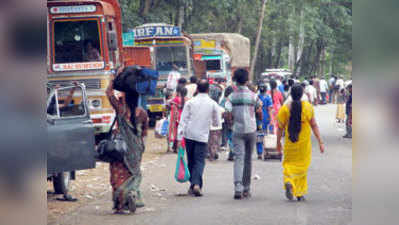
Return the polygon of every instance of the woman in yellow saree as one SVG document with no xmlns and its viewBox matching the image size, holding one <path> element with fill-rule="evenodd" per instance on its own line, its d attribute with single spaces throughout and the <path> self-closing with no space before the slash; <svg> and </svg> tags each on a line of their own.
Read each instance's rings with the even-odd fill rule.
<svg viewBox="0 0 399 225">
<path fill-rule="evenodd" d="M 298 201 L 305 201 L 304 196 L 307 192 L 308 187 L 307 182 L 307 172 L 310 165 L 312 148 L 311 139 L 311 133 L 312 129 L 319 143 L 320 151 L 322 154 L 324 151 L 324 144 L 321 139 L 317 123 L 314 117 L 314 110 L 312 105 L 306 101 L 300 101 L 303 94 L 303 88 L 299 85 L 295 85 L 291 91 L 292 102 L 283 105 L 278 114 L 277 150 L 281 153 L 282 149 L 281 139 L 284 130 L 285 132 L 285 138 L 283 154 L 284 154 L 283 165 L 284 187 L 286 191 L 286 197 L 291 201 L 295 196 Z"/>
</svg>

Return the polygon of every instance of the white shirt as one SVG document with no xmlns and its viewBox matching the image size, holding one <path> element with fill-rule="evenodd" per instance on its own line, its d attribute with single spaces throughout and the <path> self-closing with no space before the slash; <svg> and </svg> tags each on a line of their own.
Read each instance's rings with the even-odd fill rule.
<svg viewBox="0 0 399 225">
<path fill-rule="evenodd" d="M 286 105 L 291 103 L 292 102 L 292 98 L 290 94 L 284 103 Z M 309 102 L 309 100 L 306 94 L 304 93 L 301 99 L 301 101 L 305 101 Z"/>
<path fill-rule="evenodd" d="M 333 86 L 335 81 L 334 77 L 331 77 L 329 80 L 329 85 L 332 86 Z"/>
<path fill-rule="evenodd" d="M 320 83 L 320 92 L 324 93 L 327 92 L 328 88 L 328 85 L 326 81 L 327 80 L 321 79 L 319 85 Z"/>
<path fill-rule="evenodd" d="M 312 85 L 307 85 L 305 89 L 305 93 L 308 93 L 310 97 L 311 102 L 315 102 L 313 101 L 315 100 L 317 95 L 317 91 L 315 87 Z"/>
<path fill-rule="evenodd" d="M 173 70 L 168 74 L 167 87 L 168 89 L 175 90 L 177 86 L 178 82 L 179 78 L 180 80 L 181 74 L 177 71 Z"/>
<path fill-rule="evenodd" d="M 177 139 L 181 140 L 183 137 L 195 141 L 207 143 L 209 138 L 209 133 L 211 125 L 216 126 L 220 124 L 218 113 L 219 105 L 215 101 L 210 98 L 208 94 L 203 93 L 199 93 L 197 96 L 188 101 L 185 105 L 182 112 L 180 123 L 179 123 Z"/>
<path fill-rule="evenodd" d="M 222 130 L 222 124 L 224 121 L 222 117 L 223 112 L 225 112 L 225 109 L 219 105 L 218 110 L 217 114 L 218 112 L 219 124 L 216 126 L 212 126 L 212 124 L 210 130 L 214 131 L 215 130 Z"/>
<path fill-rule="evenodd" d="M 343 89 L 344 87 L 344 83 L 343 79 L 339 79 L 336 81 L 336 85 L 339 85 L 339 90 Z"/>
<path fill-rule="evenodd" d="M 187 85 L 186 86 L 187 92 L 187 96 L 189 99 L 193 98 L 193 97 L 195 93 L 197 88 L 197 84 L 191 83 Z"/>
</svg>

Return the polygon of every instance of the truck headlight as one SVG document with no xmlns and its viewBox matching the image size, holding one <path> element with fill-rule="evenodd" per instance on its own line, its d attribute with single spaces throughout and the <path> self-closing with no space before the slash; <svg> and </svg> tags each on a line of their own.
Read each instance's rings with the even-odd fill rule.
<svg viewBox="0 0 399 225">
<path fill-rule="evenodd" d="M 101 108 L 101 104 L 102 106 L 101 101 L 100 99 L 95 99 L 91 100 L 91 104 L 90 102 L 91 107 L 96 109 Z"/>
</svg>

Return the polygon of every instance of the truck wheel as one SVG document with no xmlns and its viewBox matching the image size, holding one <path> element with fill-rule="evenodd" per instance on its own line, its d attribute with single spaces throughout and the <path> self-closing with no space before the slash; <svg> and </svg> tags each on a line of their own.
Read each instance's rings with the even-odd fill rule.
<svg viewBox="0 0 399 225">
<path fill-rule="evenodd" d="M 70 172 L 62 172 L 64 173 L 60 173 L 53 177 L 53 183 L 54 189 L 56 194 L 64 194 L 68 193 L 69 189 L 71 175 Z"/>
<path fill-rule="evenodd" d="M 151 128 L 155 127 L 156 123 L 156 119 L 155 118 L 151 118 L 149 121 L 149 127 Z"/>
</svg>

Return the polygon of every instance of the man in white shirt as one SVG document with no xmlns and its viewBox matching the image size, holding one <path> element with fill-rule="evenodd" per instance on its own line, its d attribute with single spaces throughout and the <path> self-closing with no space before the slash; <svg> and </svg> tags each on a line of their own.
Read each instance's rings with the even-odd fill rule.
<svg viewBox="0 0 399 225">
<path fill-rule="evenodd" d="M 196 76 L 192 76 L 191 78 L 190 76 L 190 84 L 186 85 L 187 93 L 187 98 L 192 99 L 197 89 L 197 81 L 198 81 Z"/>
<path fill-rule="evenodd" d="M 205 165 L 205 158 L 207 151 L 207 145 L 211 125 L 216 126 L 220 125 L 219 111 L 219 107 L 217 103 L 209 97 L 208 93 L 209 89 L 209 82 L 205 79 L 201 79 L 197 87 L 198 91 L 198 95 L 191 99 L 184 105 L 178 129 L 178 134 L 177 139 L 180 140 L 184 137 L 186 145 L 188 167 L 191 175 L 190 180 L 191 186 L 190 184 L 189 194 L 193 194 L 198 197 L 202 195 L 202 188 L 203 180 L 202 178 Z"/>
<path fill-rule="evenodd" d="M 167 86 L 168 91 L 175 92 L 175 91 L 177 87 L 178 81 L 181 77 L 181 75 L 178 71 L 178 67 L 174 64 L 173 63 L 173 67 L 172 71 L 170 71 L 168 75 Z"/>
<path fill-rule="evenodd" d="M 321 104 L 325 104 L 327 103 L 326 101 L 326 97 L 328 89 L 328 85 L 325 79 L 323 77 L 320 81 L 320 92 L 322 99 L 322 100 Z"/>
<path fill-rule="evenodd" d="M 345 88 L 344 84 L 344 80 L 343 80 L 342 76 L 339 76 L 338 80 L 337 80 L 335 85 L 338 86 L 339 86 L 339 90 L 337 91 L 339 91 Z"/>
</svg>

